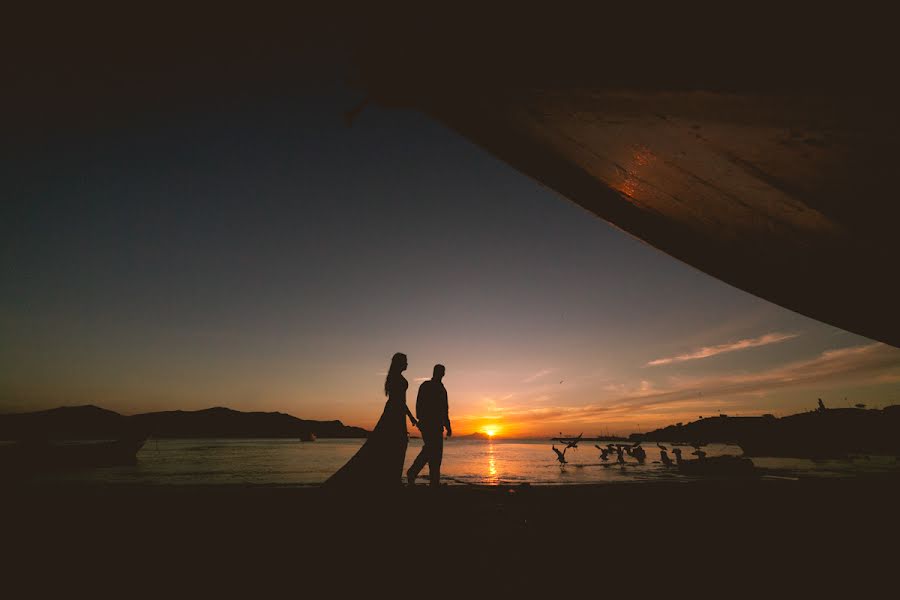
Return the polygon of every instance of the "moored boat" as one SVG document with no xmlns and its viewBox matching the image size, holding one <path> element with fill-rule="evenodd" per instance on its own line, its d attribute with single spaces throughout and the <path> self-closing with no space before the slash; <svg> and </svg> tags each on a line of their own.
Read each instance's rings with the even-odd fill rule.
<svg viewBox="0 0 900 600">
<path fill-rule="evenodd" d="M 676 448 L 674 452 L 676 456 L 676 465 L 680 473 L 687 475 L 700 476 L 725 477 L 750 476 L 756 473 L 754 463 L 750 459 L 731 455 L 708 457 L 701 453 L 699 459 L 691 460 L 682 459 L 680 449 Z"/>
<path fill-rule="evenodd" d="M 117 466 L 135 464 L 137 452 L 144 446 L 146 436 L 139 436 L 114 440 L 82 442 L 71 442 L 23 441 L 0 448 L 0 466 L 3 470 L 38 471 L 63 469 Z"/>
</svg>

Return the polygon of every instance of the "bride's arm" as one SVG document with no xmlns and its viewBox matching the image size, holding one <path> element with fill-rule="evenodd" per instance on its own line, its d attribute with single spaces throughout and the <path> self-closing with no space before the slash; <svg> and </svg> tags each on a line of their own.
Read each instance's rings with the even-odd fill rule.
<svg viewBox="0 0 900 600">
<path fill-rule="evenodd" d="M 417 426 L 417 421 L 408 406 L 404 403 L 405 410 L 413 426 Z"/>
</svg>

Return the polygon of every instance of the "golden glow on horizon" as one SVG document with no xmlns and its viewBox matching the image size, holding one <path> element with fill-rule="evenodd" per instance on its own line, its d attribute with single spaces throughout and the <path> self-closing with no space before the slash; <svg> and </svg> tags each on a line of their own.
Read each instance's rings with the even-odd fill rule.
<svg viewBox="0 0 900 600">
<path fill-rule="evenodd" d="M 489 437 L 492 438 L 497 435 L 500 431 L 499 427 L 495 425 L 491 425 L 483 428 L 481 431 Z"/>
</svg>

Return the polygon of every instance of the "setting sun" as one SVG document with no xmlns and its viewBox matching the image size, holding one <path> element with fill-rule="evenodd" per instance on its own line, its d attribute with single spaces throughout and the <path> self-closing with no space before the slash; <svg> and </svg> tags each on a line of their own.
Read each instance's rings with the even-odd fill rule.
<svg viewBox="0 0 900 600">
<path fill-rule="evenodd" d="M 488 426 L 490 427 L 486 427 L 482 430 L 487 436 L 492 437 L 493 437 L 499 433 L 499 428 L 495 426 Z"/>
</svg>

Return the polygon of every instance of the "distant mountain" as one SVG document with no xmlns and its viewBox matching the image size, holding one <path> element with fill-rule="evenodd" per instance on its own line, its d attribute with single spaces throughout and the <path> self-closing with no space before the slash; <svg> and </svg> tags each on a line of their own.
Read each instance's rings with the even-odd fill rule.
<svg viewBox="0 0 900 600">
<path fill-rule="evenodd" d="M 362 428 L 346 426 L 340 421 L 319 421 L 299 419 L 285 413 L 243 412 L 221 407 L 195 411 L 167 411 L 126 416 L 94 406 L 64 407 L 39 412 L 0 415 L 0 439 L 107 439 L 136 434 L 170 438 L 257 437 L 296 438 L 312 432 L 319 438 L 353 438 L 366 437 L 369 433 Z"/>
<path fill-rule="evenodd" d="M 44 439 L 110 439 L 118 437 L 129 431 L 128 418 L 115 412 L 90 405 L 73 407 L 62 407 L 48 410 L 26 413 L 0 415 L 0 439 L 11 440 L 39 438 Z"/>
<path fill-rule="evenodd" d="M 340 420 L 326 421 L 303 420 L 284 413 L 276 412 L 242 412 L 220 407 L 196 411 L 172 411 L 141 414 L 132 417 L 142 430 L 151 432 L 155 437 L 297 437 L 306 433 L 312 433 L 321 438 L 335 438 L 366 437 L 368 432 L 361 428 L 345 426 Z"/>
<path fill-rule="evenodd" d="M 479 432 L 472 432 L 474 433 L 463 435 L 455 435 L 451 438 L 462 440 L 468 439 L 469 440 L 488 440 L 492 438 L 485 433 Z"/>
<path fill-rule="evenodd" d="M 758 417 L 729 417 L 725 415 L 720 415 L 716 417 L 708 417 L 684 424 L 680 423 L 668 426 L 645 433 L 635 433 L 628 436 L 631 441 L 701 442 L 706 443 L 734 443 L 749 432 L 754 432 L 764 427 L 767 421 L 776 417 L 769 415 Z"/>
</svg>

